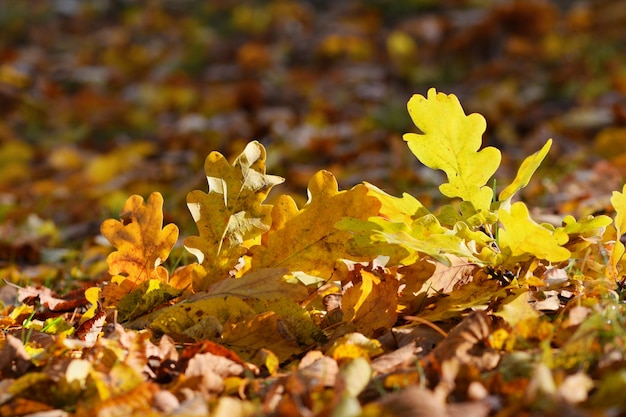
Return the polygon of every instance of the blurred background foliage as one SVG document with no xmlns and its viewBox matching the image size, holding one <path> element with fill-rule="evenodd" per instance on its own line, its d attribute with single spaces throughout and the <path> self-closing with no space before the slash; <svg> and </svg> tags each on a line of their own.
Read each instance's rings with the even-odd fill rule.
<svg viewBox="0 0 626 417">
<path fill-rule="evenodd" d="M 15 235 L 30 240 L 29 230 L 47 225 L 47 242 L 66 246 L 96 234 L 103 218 L 116 217 L 127 196 L 160 191 L 165 197 L 166 221 L 176 221 L 185 236 L 196 232 L 185 205 L 185 194 L 194 189 L 206 190 L 202 161 L 214 149 L 232 159 L 253 138 L 268 148 L 268 172 L 288 178 L 274 193 L 291 193 L 303 204 L 308 180 L 320 168 L 330 169 L 344 189 L 366 180 L 393 194 L 410 192 L 431 208 L 436 208 L 438 176 L 421 167 L 408 151 L 401 134 L 414 130 L 405 106 L 412 93 L 425 94 L 429 87 L 458 96 L 467 113 L 480 112 L 488 121 L 485 143 L 501 148 L 506 158 L 498 175 L 498 184 L 507 184 L 521 158 L 537 150 L 551 136 L 555 142 L 548 161 L 522 196 L 549 213 L 590 214 L 606 210 L 611 191 L 621 189 L 626 161 L 626 4 L 618 0 L 559 1 L 431 0 L 298 1 L 294 0 L 238 1 L 152 0 L 35 0 L 0 2 L 0 229 L 11 257 L 17 256 Z M 59 230 L 54 240 L 49 239 L 50 222 Z M 0 246 L 0 258 L 10 256 Z"/>
</svg>

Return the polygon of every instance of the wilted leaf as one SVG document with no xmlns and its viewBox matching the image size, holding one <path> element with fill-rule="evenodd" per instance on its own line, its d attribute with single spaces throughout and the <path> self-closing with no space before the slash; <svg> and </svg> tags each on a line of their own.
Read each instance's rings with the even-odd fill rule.
<svg viewBox="0 0 626 417">
<path fill-rule="evenodd" d="M 284 361 L 294 355 L 302 352 L 307 345 L 314 342 L 310 335 L 295 329 L 286 324 L 282 317 L 273 312 L 266 312 L 240 320 L 234 320 L 225 326 L 221 342 L 238 353 L 245 360 L 251 359 L 259 349 L 267 349 L 274 353 L 280 362 Z"/>
<path fill-rule="evenodd" d="M 206 275 L 198 278 L 192 283 L 195 291 L 206 290 L 210 285 L 228 277 L 240 258 L 247 251 L 242 245 L 244 241 L 255 238 L 270 228 L 272 206 L 262 204 L 272 187 L 283 182 L 283 178 L 265 174 L 265 148 L 258 142 L 254 141 L 249 143 L 232 165 L 218 152 L 212 152 L 206 159 L 204 167 L 208 184 L 208 194 L 198 190 L 190 192 L 187 197 L 187 204 L 199 231 L 199 236 L 192 236 L 185 239 L 185 246 L 205 268 Z"/>
<path fill-rule="evenodd" d="M 476 311 L 467 316 L 456 326 L 449 332 L 448 336 L 439 342 L 431 354 L 435 361 L 440 364 L 448 360 L 456 360 L 461 363 L 470 364 L 480 369 L 490 370 L 496 366 L 500 358 L 499 354 L 485 343 L 491 333 L 491 319 L 484 311 Z"/>
<path fill-rule="evenodd" d="M 168 281 L 168 272 L 161 264 L 166 260 L 178 237 L 178 228 L 173 223 L 163 227 L 163 196 L 156 192 L 150 195 L 146 204 L 141 196 L 133 195 L 126 202 L 121 213 L 121 221 L 110 219 L 103 221 L 100 232 L 118 249 L 107 257 L 110 275 L 123 275 L 136 285 L 154 279 L 164 282 Z"/>
<path fill-rule="evenodd" d="M 478 279 L 475 276 L 473 281 L 458 287 L 453 291 L 445 296 L 441 297 L 436 296 L 430 297 L 423 303 L 423 310 L 417 314 L 418 317 L 432 322 L 444 320 L 456 316 L 461 312 L 467 309 L 474 308 L 483 308 L 488 305 L 491 301 L 505 295 L 505 291 L 497 280 L 493 279 Z"/>
<path fill-rule="evenodd" d="M 403 137 L 411 150 L 423 164 L 430 168 L 443 170 L 446 174 L 449 182 L 441 185 L 439 190 L 448 197 L 458 197 L 473 204 L 476 209 L 483 209 L 488 211 L 493 197 L 493 190 L 485 184 L 498 168 L 501 157 L 500 151 L 492 147 L 488 147 L 479 151 L 486 126 L 485 118 L 476 113 L 466 116 L 456 96 L 439 93 L 431 87 L 426 98 L 420 95 L 415 95 L 408 101 L 408 110 L 415 125 L 423 132 L 422 134 L 408 133 Z"/>
<path fill-rule="evenodd" d="M 346 216 L 364 220 L 377 214 L 381 204 L 375 198 L 368 196 L 368 190 L 363 184 L 346 191 L 338 191 L 338 185 L 334 176 L 326 171 L 320 171 L 310 180 L 308 189 L 309 201 L 300 211 L 292 198 L 285 195 L 278 198 L 272 211 L 272 227 L 263 238 L 261 245 L 253 246 L 250 250 L 252 269 L 275 267 L 286 267 L 290 272 L 299 271 L 319 277 L 330 277 L 337 260 L 350 257 L 346 249 L 346 242 L 353 236 L 350 232 L 336 229 L 334 224 Z"/>
</svg>

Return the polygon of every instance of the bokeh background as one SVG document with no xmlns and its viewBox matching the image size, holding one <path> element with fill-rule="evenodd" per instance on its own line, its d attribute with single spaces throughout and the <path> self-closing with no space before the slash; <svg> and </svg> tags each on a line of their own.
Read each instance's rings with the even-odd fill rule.
<svg viewBox="0 0 626 417">
<path fill-rule="evenodd" d="M 306 185 L 313 173 L 322 168 L 333 172 L 344 189 L 366 180 L 395 195 L 408 191 L 433 209 L 437 207 L 439 175 L 421 167 L 402 139 L 403 132 L 415 131 L 405 107 L 412 94 L 426 94 L 429 87 L 458 96 L 467 113 L 479 112 L 488 119 L 484 142 L 502 149 L 504 157 L 497 184 L 511 180 L 521 160 L 553 137 L 554 145 L 546 162 L 522 196 L 545 213 L 580 215 L 606 211 L 611 191 L 621 189 L 626 168 L 626 5 L 620 0 L 557 1 L 431 0 L 298 1 L 294 0 L 242 1 L 0 0 L 0 213 L 1 257 L 20 257 L 20 244 L 53 228 L 65 247 L 97 233 L 102 219 L 116 217 L 127 196 L 161 191 L 165 198 L 166 221 L 177 222 L 183 236 L 196 233 L 184 196 L 193 189 L 207 190 L 202 165 L 209 152 L 218 150 L 232 161 L 250 140 L 259 140 L 268 149 L 268 172 L 287 178 L 274 192 L 291 194 L 302 204 L 306 199 Z"/>
</svg>

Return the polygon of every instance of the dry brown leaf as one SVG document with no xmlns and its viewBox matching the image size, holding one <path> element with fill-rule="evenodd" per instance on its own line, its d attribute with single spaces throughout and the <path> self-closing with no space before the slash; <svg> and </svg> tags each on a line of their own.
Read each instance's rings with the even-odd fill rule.
<svg viewBox="0 0 626 417">
<path fill-rule="evenodd" d="M 500 356 L 497 352 L 486 344 L 487 339 L 491 333 L 491 319 L 487 314 L 481 311 L 477 311 L 472 313 L 450 331 L 447 337 L 442 340 L 435 348 L 431 354 L 437 363 L 442 363 L 453 358 L 461 363 L 473 365 L 479 369 L 486 370 L 493 369 L 498 363 Z"/>
</svg>

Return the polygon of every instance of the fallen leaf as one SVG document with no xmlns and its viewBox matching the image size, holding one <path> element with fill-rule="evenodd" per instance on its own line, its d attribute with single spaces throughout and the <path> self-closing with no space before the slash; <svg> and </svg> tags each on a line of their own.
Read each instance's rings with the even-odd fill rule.
<svg viewBox="0 0 626 417">
<path fill-rule="evenodd" d="M 521 202 L 516 202 L 511 206 L 510 211 L 499 209 L 498 214 L 499 219 L 503 226 L 499 231 L 499 244 L 504 257 L 510 257 L 518 261 L 523 261 L 533 256 L 553 262 L 559 262 L 570 259 L 571 252 L 562 246 L 567 243 L 567 235 L 563 234 L 557 235 L 546 228 L 536 223 L 531 219 L 527 208 L 525 204 Z"/>
<path fill-rule="evenodd" d="M 118 250 L 108 255 L 109 274 L 114 275 L 123 275 L 136 285 L 154 279 L 167 283 L 169 276 L 168 272 L 161 264 L 168 258 L 170 251 L 178 237 L 178 228 L 173 224 L 169 224 L 163 228 L 163 198 L 161 194 L 156 192 L 151 194 L 146 204 L 141 196 L 135 195 L 130 197 L 126 202 L 121 213 L 121 221 L 110 219 L 103 221 L 101 228 L 101 232 Z"/>
<path fill-rule="evenodd" d="M 199 235 L 187 237 L 184 242 L 185 246 L 198 260 L 205 270 L 206 275 L 196 278 L 192 285 L 195 291 L 206 290 L 209 286 L 230 276 L 239 259 L 246 251 L 243 242 L 257 237 L 270 228 L 272 205 L 262 204 L 267 195 L 274 186 L 283 182 L 284 178 L 265 174 L 266 149 L 258 142 L 254 141 L 249 143 L 241 154 L 237 157 L 232 165 L 218 152 L 212 152 L 206 159 L 204 167 L 208 184 L 208 194 L 198 190 L 190 192 L 187 196 L 187 205 L 198 227 Z"/>
<path fill-rule="evenodd" d="M 284 195 L 278 198 L 272 211 L 272 226 L 264 236 L 260 245 L 251 247 L 249 253 L 253 270 L 271 267 L 286 267 L 290 272 L 301 271 L 313 276 L 329 278 L 337 260 L 350 257 L 344 244 L 352 237 L 350 232 L 336 229 L 335 224 L 345 217 L 365 219 L 378 213 L 380 204 L 375 198 L 368 196 L 368 189 L 360 184 L 349 190 L 339 192 L 336 178 L 326 170 L 316 173 L 309 183 L 308 191 L 309 199 L 306 205 L 299 211 L 295 202 L 291 197 Z"/>
<path fill-rule="evenodd" d="M 397 293 L 399 282 L 394 276 L 382 274 L 378 275 L 368 271 L 360 270 L 361 281 L 347 289 L 343 295 L 342 300 L 343 321 L 352 322 L 358 332 L 368 337 L 378 336 L 393 326 L 397 318 Z"/>
</svg>

